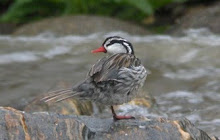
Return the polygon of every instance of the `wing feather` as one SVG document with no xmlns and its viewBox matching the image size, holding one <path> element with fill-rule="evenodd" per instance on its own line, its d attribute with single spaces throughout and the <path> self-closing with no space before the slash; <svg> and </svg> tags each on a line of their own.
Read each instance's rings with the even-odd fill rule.
<svg viewBox="0 0 220 140">
<path fill-rule="evenodd" d="M 135 61 L 139 61 L 134 55 L 130 54 L 116 54 L 109 57 L 105 57 L 101 59 L 95 64 L 94 64 L 90 70 L 89 74 L 88 75 L 93 78 L 95 82 L 99 82 L 111 80 L 117 79 L 118 73 L 120 69 L 120 68 L 125 67 L 127 68 L 133 66 L 131 65 L 136 65 L 137 62 Z"/>
</svg>

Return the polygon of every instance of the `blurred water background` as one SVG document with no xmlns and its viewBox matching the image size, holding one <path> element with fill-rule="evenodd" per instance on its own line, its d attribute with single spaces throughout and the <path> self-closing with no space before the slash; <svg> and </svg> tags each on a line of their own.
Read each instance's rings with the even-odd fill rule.
<svg viewBox="0 0 220 140">
<path fill-rule="evenodd" d="M 144 89 L 154 97 L 158 106 L 157 110 L 161 112 L 163 116 L 174 117 L 185 117 L 194 122 L 197 126 L 210 134 L 219 136 L 220 128 L 220 109 L 219 107 L 220 101 L 220 36 L 204 28 L 194 29 L 185 30 L 183 34 L 178 36 L 164 35 L 155 34 L 142 36 L 138 35 L 133 35 L 120 31 L 104 33 L 100 32 L 82 36 L 76 35 L 57 36 L 48 32 L 33 36 L 24 36 L 0 35 L 0 106 L 11 106 L 16 108 L 20 108 L 26 104 L 38 95 L 54 88 L 60 81 L 64 81 L 73 85 L 84 79 L 89 69 L 97 60 L 106 54 L 91 54 L 90 51 L 95 48 L 99 47 L 105 38 L 111 35 L 120 35 L 132 42 L 134 46 L 136 56 L 139 57 L 144 65 L 151 73 L 147 78 Z M 145 109 L 143 115 L 162 115 L 149 112 Z"/>
</svg>

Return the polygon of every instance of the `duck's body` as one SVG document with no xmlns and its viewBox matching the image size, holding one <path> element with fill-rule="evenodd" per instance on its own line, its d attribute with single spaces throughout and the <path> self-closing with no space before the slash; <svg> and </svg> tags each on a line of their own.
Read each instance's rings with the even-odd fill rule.
<svg viewBox="0 0 220 140">
<path fill-rule="evenodd" d="M 46 102 L 53 100 L 57 101 L 61 101 L 68 98 L 73 97 L 86 100 L 88 99 L 105 105 L 112 105 L 110 106 L 122 104 L 130 101 L 137 95 L 138 91 L 143 85 L 147 75 L 146 69 L 144 67 L 141 63 L 139 59 L 135 57 L 131 43 L 124 39 L 120 37 L 108 37 L 103 44 L 103 46 L 92 52 L 106 52 L 110 51 L 114 53 L 113 55 L 105 57 L 101 59 L 94 64 L 90 70 L 86 79 L 81 83 L 68 90 L 63 90 L 57 91 L 50 95 L 42 99 Z M 115 113 L 111 106 L 114 119 L 119 119 Z"/>
<path fill-rule="evenodd" d="M 82 92 L 77 96 L 83 96 L 80 98 L 84 99 L 87 98 L 96 102 L 108 105 L 117 105 L 122 104 L 128 102 L 133 99 L 136 95 L 138 91 L 139 88 L 142 87 L 146 77 L 146 71 L 144 67 L 140 64 L 140 60 L 135 57 L 134 55 L 128 54 L 115 54 L 109 57 L 105 57 L 101 59 L 91 68 L 89 74 L 88 72 L 88 77 L 85 81 L 74 88 L 74 91 L 77 91 L 77 93 Z"/>
</svg>

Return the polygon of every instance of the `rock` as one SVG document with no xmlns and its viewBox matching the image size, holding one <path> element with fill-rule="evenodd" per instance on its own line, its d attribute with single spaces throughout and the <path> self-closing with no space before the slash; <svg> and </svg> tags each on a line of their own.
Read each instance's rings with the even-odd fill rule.
<svg viewBox="0 0 220 140">
<path fill-rule="evenodd" d="M 9 34 L 15 31 L 15 30 L 18 25 L 11 23 L 0 23 L 0 34 Z"/>
<path fill-rule="evenodd" d="M 0 133 L 0 139 L 3 140 L 13 139 L 14 140 L 19 140 L 44 139 L 50 140 L 59 139 L 83 139 L 83 131 L 85 127 L 85 125 L 77 120 L 73 119 L 73 117 L 68 117 L 57 115 L 58 114 L 55 115 L 44 113 L 28 114 L 14 109 L 9 107 L 1 107 L 0 110 Z"/>
<path fill-rule="evenodd" d="M 126 22 L 111 18 L 107 17 L 93 16 L 66 16 L 62 17 L 59 17 L 51 18 L 32 23 L 27 24 L 17 29 L 14 33 L 14 35 L 36 35 L 45 32 L 51 32 L 57 35 L 70 35 L 74 34 L 81 35 L 86 35 L 99 32 L 100 32 L 123 31 L 132 34 L 141 34 L 139 35 L 149 34 L 149 33 L 146 29 L 136 25 Z"/>
<path fill-rule="evenodd" d="M 216 33 L 220 33 L 220 7 L 220 2 L 216 2 L 211 5 L 205 5 L 207 6 L 202 5 L 198 6 L 199 5 L 189 8 L 184 15 L 180 18 L 176 20 L 177 25 L 168 32 L 174 33 L 180 33 L 184 30 L 191 28 L 204 28 L 202 27 L 209 28 L 212 32 Z"/>
<path fill-rule="evenodd" d="M 9 107 L 0 107 L 0 139 L 8 140 L 9 139 L 24 139 L 28 140 L 33 139 L 48 139 L 46 140 L 62 139 L 79 140 L 77 139 L 98 140 L 107 139 L 111 140 L 118 139 L 135 140 L 133 139 L 144 140 L 189 140 L 193 139 L 204 140 L 212 140 L 206 133 L 199 129 L 194 126 L 189 120 L 185 119 L 179 119 L 177 120 L 161 118 L 151 118 L 141 117 L 134 120 L 126 120 L 114 121 L 111 119 L 102 119 L 86 116 L 66 115 L 62 115 L 50 113 L 43 112 L 29 113 L 22 112 Z M 213 140 L 215 139 L 213 136 Z"/>
</svg>

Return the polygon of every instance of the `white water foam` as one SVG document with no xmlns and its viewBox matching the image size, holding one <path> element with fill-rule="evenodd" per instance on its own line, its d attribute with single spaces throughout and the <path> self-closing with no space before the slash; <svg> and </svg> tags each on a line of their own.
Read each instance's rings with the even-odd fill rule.
<svg viewBox="0 0 220 140">
<path fill-rule="evenodd" d="M 17 52 L 6 54 L 0 55 L 0 64 L 4 64 L 16 62 L 26 62 L 35 61 L 39 59 L 38 55 L 37 57 L 33 52 L 25 51 L 23 52 Z"/>
<path fill-rule="evenodd" d="M 188 43 L 194 43 L 192 44 L 203 46 L 220 47 L 220 36 L 212 33 L 206 28 L 201 28 L 199 29 L 189 29 L 185 31 L 184 32 L 185 35 L 177 37 L 172 36 L 168 35 L 149 35 L 143 36 L 135 35 L 133 36 L 128 34 L 128 33 L 117 31 L 108 33 L 103 35 L 104 37 L 105 38 L 112 35 L 117 35 L 122 36 L 132 42 L 137 43 L 149 43 L 157 41 L 160 41 L 169 42 L 177 45 L 183 43 L 183 42 Z"/>
<path fill-rule="evenodd" d="M 57 46 L 53 48 L 52 48 L 45 52 L 37 51 L 30 51 L 16 52 L 0 55 L 0 64 L 7 64 L 17 62 L 28 62 L 35 61 L 46 58 L 51 59 L 56 56 L 66 54 L 72 49 L 70 48 L 61 46 Z"/>
<path fill-rule="evenodd" d="M 190 69 L 182 69 L 178 70 L 175 72 L 167 72 L 163 74 L 163 76 L 171 79 L 189 80 L 190 80 L 203 77 L 206 76 L 218 76 L 216 77 L 220 76 L 220 69 L 212 67 L 208 67 L 206 68 Z"/>
<path fill-rule="evenodd" d="M 185 63 L 190 61 L 197 56 L 197 55 L 199 51 L 198 49 L 192 49 L 190 50 L 181 56 L 179 57 L 181 58 L 177 58 L 180 60 L 177 60 L 181 63 Z"/>
<path fill-rule="evenodd" d="M 70 52 L 71 48 L 66 47 L 62 46 L 59 46 L 55 47 L 49 50 L 43 54 L 44 57 L 52 59 L 54 57 L 58 55 L 61 55 L 66 54 Z"/>
<path fill-rule="evenodd" d="M 186 100 L 190 103 L 195 104 L 201 103 L 203 100 L 202 96 L 199 94 L 193 92 L 187 91 L 175 91 L 173 92 L 167 93 L 163 95 L 163 98 L 169 99 L 173 99 L 171 100 L 175 99 L 175 100 L 177 99 L 182 100 L 182 99 Z"/>
<path fill-rule="evenodd" d="M 199 123 L 201 124 L 210 125 L 210 124 L 218 126 L 220 126 L 220 119 L 213 119 L 215 120 L 207 121 L 203 121 Z"/>
<path fill-rule="evenodd" d="M 170 52 L 174 54 L 179 51 L 174 48 L 186 47 L 188 49 L 182 53 L 175 61 L 179 63 L 184 63 L 189 62 L 195 58 L 196 58 L 198 54 L 201 47 L 220 47 L 220 36 L 213 34 L 206 29 L 191 29 L 186 31 L 185 30 L 185 35 L 177 37 L 169 36 L 171 35 L 144 35 L 146 36 L 131 35 L 127 33 L 116 31 L 118 32 L 102 33 L 96 33 L 82 36 L 76 35 L 60 36 L 56 36 L 51 33 L 44 33 L 34 36 L 0 36 L 0 46 L 3 47 L 7 44 L 11 49 L 14 48 L 13 52 L 6 52 L 0 54 L 0 64 L 5 64 L 17 62 L 22 62 L 37 61 L 43 58 L 48 58 L 52 59 L 56 56 L 68 53 L 72 49 L 69 49 L 77 45 L 97 41 L 101 42 L 108 36 L 113 35 L 117 35 L 122 36 L 127 39 L 133 43 L 152 43 L 161 46 L 155 46 L 157 49 L 166 52 L 169 50 L 174 49 L 174 50 Z M 188 79 L 192 77 L 196 78 L 201 76 L 205 72 L 202 70 L 197 70 L 190 72 L 192 73 L 190 77 L 181 76 L 182 72 L 184 75 L 185 71 L 179 71 L 177 78 Z M 171 78 L 176 77 L 174 73 L 168 73 L 164 75 Z M 195 48 L 191 48 L 188 44 L 194 44 L 199 47 Z M 23 47 L 25 51 L 16 50 L 19 46 L 20 50 Z M 45 52 L 42 52 L 42 49 L 46 49 Z M 164 57 L 170 53 L 165 53 Z M 167 60 L 173 60 L 172 56 L 171 58 Z M 183 44 L 187 44 L 184 47 Z M 1 49 L 4 51 L 4 48 Z M 9 47 L 5 47 L 6 49 Z"/>
</svg>

